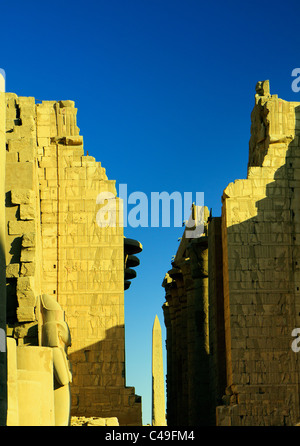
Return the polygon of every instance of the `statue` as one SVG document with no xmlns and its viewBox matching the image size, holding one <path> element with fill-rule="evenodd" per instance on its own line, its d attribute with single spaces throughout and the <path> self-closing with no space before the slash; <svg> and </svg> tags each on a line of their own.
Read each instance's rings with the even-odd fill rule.
<svg viewBox="0 0 300 446">
<path fill-rule="evenodd" d="M 55 426 L 68 426 L 70 423 L 70 410 L 71 406 L 70 383 L 72 379 L 70 364 L 67 358 L 67 349 L 71 344 L 71 338 L 69 328 L 64 318 L 64 312 L 56 300 L 50 296 L 45 294 L 41 296 L 41 307 L 42 321 L 41 340 L 42 346 L 51 347 L 53 351 L 54 385 Z"/>
</svg>

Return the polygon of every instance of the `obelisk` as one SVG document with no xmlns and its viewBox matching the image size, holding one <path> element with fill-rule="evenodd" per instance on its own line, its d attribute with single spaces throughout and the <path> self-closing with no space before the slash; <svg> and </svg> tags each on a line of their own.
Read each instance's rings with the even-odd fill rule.
<svg viewBox="0 0 300 446">
<path fill-rule="evenodd" d="M 153 326 L 152 337 L 152 426 L 166 426 L 165 405 L 164 380 L 163 364 L 162 341 L 162 336 L 160 323 L 157 315 L 156 314 Z"/>
<path fill-rule="evenodd" d="M 5 89 L 5 74 L 4 70 L 0 69 L 0 425 L 6 425 L 7 405 L 7 381 L 6 348 L 6 272 L 5 249 L 5 239 L 6 235 L 5 230 L 6 225 L 5 214 L 5 177 L 6 155 L 6 112 Z"/>
</svg>

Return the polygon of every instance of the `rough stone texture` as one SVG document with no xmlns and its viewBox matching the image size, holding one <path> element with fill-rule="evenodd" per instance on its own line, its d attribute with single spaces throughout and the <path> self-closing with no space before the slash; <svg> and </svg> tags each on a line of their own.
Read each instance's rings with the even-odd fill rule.
<svg viewBox="0 0 300 446">
<path fill-rule="evenodd" d="M 119 426 L 118 418 L 114 417 L 107 418 L 91 417 L 77 417 L 73 416 L 71 419 L 71 426 Z"/>
<path fill-rule="evenodd" d="M 225 328 L 227 382 L 225 400 L 228 405 L 217 410 L 217 423 L 236 425 L 292 425 L 299 421 L 299 369 L 298 358 L 291 348 L 291 334 L 293 329 L 299 326 L 299 274 L 298 270 L 299 256 L 299 166 L 299 145 L 300 103 L 287 102 L 269 93 L 268 81 L 258 85 L 255 103 L 251 118 L 252 122 L 249 149 L 248 175 L 246 180 L 240 180 L 230 184 L 224 191 L 222 213 Z"/>
<path fill-rule="evenodd" d="M 188 297 L 195 288 L 195 277 L 184 278 L 184 268 L 178 262 L 180 256 L 191 269 L 202 271 L 205 262 L 199 256 L 195 259 L 186 254 L 182 255 L 182 242 L 173 263 L 173 268 L 165 278 L 166 300 L 164 306 L 167 335 L 168 368 L 167 373 L 168 403 L 167 411 L 168 425 L 185 424 L 195 424 L 193 405 L 198 409 L 198 423 L 241 426 L 254 425 L 294 425 L 299 423 L 299 364 L 297 354 L 291 349 L 293 328 L 299 327 L 300 308 L 299 304 L 300 290 L 299 256 L 300 236 L 300 102 L 287 102 L 270 93 L 269 81 L 257 83 L 254 108 L 251 117 L 251 136 L 249 146 L 249 158 L 247 179 L 237 180 L 226 187 L 223 194 L 222 216 L 217 218 L 210 217 L 208 223 L 208 261 L 209 312 L 208 319 L 205 312 L 196 314 L 196 309 L 189 310 Z M 188 351 L 201 344 L 209 346 L 206 350 L 209 360 L 204 373 L 208 380 L 195 381 L 200 376 L 198 368 L 192 368 L 189 354 L 184 355 L 184 348 Z M 186 335 L 192 317 L 197 322 L 192 339 Z M 194 296 L 201 301 L 206 284 L 201 272 L 202 284 Z M 209 321 L 209 343 L 202 344 L 206 331 L 206 320 Z M 205 392 L 209 386 L 209 398 L 205 399 Z M 201 399 L 196 395 L 203 392 Z M 204 407 L 208 415 L 203 414 Z"/>
<path fill-rule="evenodd" d="M 14 322 L 25 323 L 36 321 L 35 308 L 36 298 L 41 292 L 41 240 L 35 235 L 40 233 L 39 188 L 37 156 L 36 121 L 36 108 L 34 98 L 22 98 L 12 93 L 6 93 L 6 143 L 7 155 L 6 168 L 6 218 L 8 225 L 8 231 L 6 238 L 7 286 L 7 320 L 9 324 Z M 28 153 L 27 159 L 19 154 Z M 40 268 L 35 268 L 36 264 Z"/>
<path fill-rule="evenodd" d="M 208 247 L 207 229 L 208 209 L 204 207 L 204 232 L 201 237 L 193 238 L 186 237 L 186 228 L 174 260 L 172 264 L 173 268 L 166 274 L 163 285 L 166 291 L 166 302 L 163 306 L 167 335 L 167 426 L 204 425 L 209 424 L 209 347 L 208 324 Z"/>
<path fill-rule="evenodd" d="M 153 326 L 152 335 L 152 426 L 166 426 L 165 400 L 164 377 L 163 365 L 162 336 L 160 323 L 156 314 Z"/>
<path fill-rule="evenodd" d="M 72 345 L 68 353 L 73 368 L 72 397 L 72 413 L 79 416 L 111 418 L 117 417 L 121 425 L 141 425 L 141 399 L 136 395 L 133 387 L 126 387 L 125 378 L 124 289 L 125 255 L 123 225 L 99 227 L 96 220 L 101 205 L 95 203 L 100 192 L 112 192 L 116 197 L 115 181 L 108 179 L 104 168 L 93 157 L 84 155 L 83 140 L 76 122 L 77 111 L 73 101 L 44 101 L 36 105 L 34 98 L 19 97 L 12 93 L 6 93 L 6 155 L 6 215 L 7 229 L 6 239 L 7 289 L 8 297 L 7 319 L 11 336 L 17 338 L 18 345 L 41 345 L 38 323 L 39 310 L 36 303 L 37 297 L 43 294 L 54 296 L 64 311 L 72 335 Z M 117 209 L 118 216 L 119 200 L 116 196 Z"/>
</svg>

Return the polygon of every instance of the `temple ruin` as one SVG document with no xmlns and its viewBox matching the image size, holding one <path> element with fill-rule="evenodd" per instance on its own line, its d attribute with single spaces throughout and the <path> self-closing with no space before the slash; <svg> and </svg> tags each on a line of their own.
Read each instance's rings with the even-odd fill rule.
<svg viewBox="0 0 300 446">
<path fill-rule="evenodd" d="M 37 101 L 31 97 L 20 97 L 13 93 L 3 93 L 0 88 L 0 334 L 5 333 L 5 342 L 0 337 L 0 424 L 14 426 L 70 425 L 72 416 L 77 424 L 137 426 L 142 424 L 141 400 L 134 387 L 126 387 L 124 316 L 124 293 L 135 276 L 142 245 L 137 241 L 124 237 L 120 201 L 116 194 L 115 181 L 109 180 L 101 163 L 85 153 L 76 118 L 77 110 L 73 101 Z M 167 335 L 167 426 L 292 426 L 300 423 L 298 350 L 292 348 L 295 330 L 300 327 L 300 153 L 300 102 L 288 102 L 270 93 L 268 80 L 256 84 L 255 104 L 251 116 L 251 130 L 247 178 L 231 182 L 222 193 L 222 216 L 215 216 L 205 207 L 192 206 L 192 216 L 196 226 L 201 215 L 202 233 L 191 237 L 189 231 L 196 229 L 186 226 L 170 269 L 164 277 L 165 301 L 163 309 Z M 165 425 L 162 390 L 161 331 L 157 320 L 153 332 L 153 393 L 153 425 Z M 103 191 L 114 195 L 116 225 L 97 220 L 106 203 L 97 198 Z"/>
<path fill-rule="evenodd" d="M 251 131 L 247 179 L 237 180 L 227 186 L 222 194 L 222 216 L 216 218 L 205 208 L 203 214 L 204 233 L 198 238 L 188 238 L 186 228 L 170 270 L 163 280 L 167 300 L 163 306 L 167 336 L 167 426 L 194 425 L 240 426 L 273 426 L 296 425 L 300 421 L 299 388 L 300 369 L 299 356 L 291 347 L 294 339 L 292 333 L 300 324 L 300 102 L 288 102 L 270 94 L 268 80 L 256 85 L 255 104 L 251 116 Z"/>
<path fill-rule="evenodd" d="M 118 211 L 120 203 L 116 194 L 115 181 L 108 179 L 105 169 L 93 157 L 84 154 L 83 143 L 76 120 L 77 110 L 73 101 L 37 101 L 32 97 L 20 97 L 12 93 L 2 93 L 1 100 L 1 134 L 1 180 L 5 186 L 0 192 L 5 195 L 5 221 L 1 221 L 1 262 L 6 259 L 6 293 L 1 287 L 1 327 L 5 328 L 7 339 L 6 354 L 1 353 L 1 423 L 11 425 L 70 425 L 70 416 L 112 419 L 125 426 L 142 424 L 141 400 L 133 387 L 126 387 L 124 316 L 124 290 L 129 288 L 131 279 L 135 277 L 135 267 L 140 263 L 135 254 L 142 252 L 142 245 L 137 241 L 124 237 L 122 223 L 99 225 L 97 215 L 103 204 L 97 202 L 98 193 L 107 192 L 114 193 Z"/>
</svg>

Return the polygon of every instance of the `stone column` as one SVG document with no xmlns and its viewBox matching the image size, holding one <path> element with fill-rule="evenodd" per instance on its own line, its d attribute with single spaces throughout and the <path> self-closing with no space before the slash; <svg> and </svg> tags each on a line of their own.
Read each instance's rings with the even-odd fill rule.
<svg viewBox="0 0 300 446">
<path fill-rule="evenodd" d="M 152 338 L 152 426 L 166 426 L 165 407 L 164 382 L 163 364 L 162 341 L 161 327 L 157 315 L 156 315 L 153 327 Z"/>
<path fill-rule="evenodd" d="M 172 418 L 172 407 L 169 403 L 169 399 L 170 391 L 172 384 L 172 370 L 171 366 L 172 352 L 171 348 L 172 340 L 172 329 L 170 311 L 170 307 L 169 302 L 165 302 L 162 307 L 164 316 L 164 320 L 166 328 L 166 340 L 167 362 L 166 367 L 167 371 L 166 376 L 166 397 L 167 401 L 166 408 L 166 416 L 167 424 L 169 424 L 169 418 L 173 419 Z"/>
<path fill-rule="evenodd" d="M 187 256 L 180 266 L 183 274 L 187 299 L 187 347 L 188 357 L 187 361 L 188 375 L 188 391 L 189 395 L 188 414 L 188 424 L 193 426 L 196 425 L 210 425 L 209 414 L 209 349 L 208 316 L 208 247 L 207 236 L 202 236 L 192 241 L 189 245 L 186 252 Z"/>
<path fill-rule="evenodd" d="M 0 70 L 0 425 L 6 425 L 7 399 L 7 393 L 6 348 L 6 272 L 5 249 L 5 230 L 6 226 L 5 213 L 5 177 L 6 155 L 6 136 L 5 132 L 6 124 L 5 112 L 6 108 L 5 97 L 5 75 L 3 70 Z"/>
<path fill-rule="evenodd" d="M 166 302 L 163 306 L 164 315 L 166 330 L 167 330 L 166 337 L 167 363 L 166 389 L 167 391 L 167 403 L 166 407 L 167 417 L 167 422 L 168 426 L 175 425 L 177 409 L 176 408 L 176 402 L 175 398 L 177 393 L 175 388 L 176 382 L 175 378 L 176 372 L 173 365 L 176 360 L 173 359 L 176 355 L 174 348 L 175 343 L 174 338 L 175 338 L 174 317 L 175 312 L 174 307 L 174 294 L 177 290 L 175 281 L 167 273 L 162 284 L 165 290 L 165 294 Z"/>
</svg>

